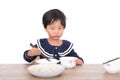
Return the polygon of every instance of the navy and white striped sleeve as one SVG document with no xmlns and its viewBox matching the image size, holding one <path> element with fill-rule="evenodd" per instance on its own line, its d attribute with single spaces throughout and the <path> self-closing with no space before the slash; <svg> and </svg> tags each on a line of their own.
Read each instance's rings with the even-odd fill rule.
<svg viewBox="0 0 120 80">
<path fill-rule="evenodd" d="M 24 53 L 23 58 L 28 62 L 32 62 L 36 57 L 37 56 L 29 57 L 27 54 L 29 50 L 26 50 Z"/>
</svg>

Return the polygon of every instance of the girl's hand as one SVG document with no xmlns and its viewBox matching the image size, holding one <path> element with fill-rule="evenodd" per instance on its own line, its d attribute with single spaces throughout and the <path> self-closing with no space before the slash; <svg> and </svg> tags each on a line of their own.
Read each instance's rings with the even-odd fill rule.
<svg viewBox="0 0 120 80">
<path fill-rule="evenodd" d="M 82 60 L 78 59 L 76 59 L 76 65 L 80 65 L 84 64 Z"/>
<path fill-rule="evenodd" d="M 37 48 L 32 48 L 28 53 L 27 55 L 30 57 L 35 56 L 37 56 L 41 54 L 41 51 Z"/>
</svg>

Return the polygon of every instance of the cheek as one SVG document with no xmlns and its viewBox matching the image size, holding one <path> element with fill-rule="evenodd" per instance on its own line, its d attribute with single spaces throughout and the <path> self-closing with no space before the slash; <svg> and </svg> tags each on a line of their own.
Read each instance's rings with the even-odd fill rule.
<svg viewBox="0 0 120 80">
<path fill-rule="evenodd" d="M 52 35 L 54 33 L 50 32 L 46 32 L 49 34 L 47 35 Z"/>
<path fill-rule="evenodd" d="M 64 32 L 65 31 L 61 31 L 61 36 Z"/>
<path fill-rule="evenodd" d="M 53 33 L 52 32 L 51 30 L 47 29 L 46 28 L 46 32 L 49 34 Z"/>
</svg>

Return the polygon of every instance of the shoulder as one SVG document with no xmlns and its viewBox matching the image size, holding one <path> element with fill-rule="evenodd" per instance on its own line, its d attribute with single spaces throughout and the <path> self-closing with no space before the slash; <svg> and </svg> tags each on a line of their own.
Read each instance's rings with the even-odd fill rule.
<svg viewBox="0 0 120 80">
<path fill-rule="evenodd" d="M 46 43 L 47 42 L 47 38 L 41 38 L 43 39 L 39 39 L 38 38 L 37 43 Z"/>
<path fill-rule="evenodd" d="M 42 47 L 46 45 L 48 45 L 47 38 L 41 38 L 43 39 L 38 39 L 37 42 L 37 46 L 42 46 Z"/>
<path fill-rule="evenodd" d="M 67 48 L 72 48 L 73 47 L 73 43 L 67 40 L 63 40 L 63 42 L 62 46 L 63 46 Z"/>
<path fill-rule="evenodd" d="M 68 45 L 74 44 L 73 43 L 67 40 L 63 40 L 63 44 Z"/>
</svg>

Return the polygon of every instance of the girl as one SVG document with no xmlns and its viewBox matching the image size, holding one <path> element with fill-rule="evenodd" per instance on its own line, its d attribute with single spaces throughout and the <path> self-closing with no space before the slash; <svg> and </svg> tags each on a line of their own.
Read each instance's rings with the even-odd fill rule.
<svg viewBox="0 0 120 80">
<path fill-rule="evenodd" d="M 25 54 L 23 55 L 25 60 L 29 62 L 32 62 L 38 55 L 40 58 L 44 58 L 41 54 L 41 53 L 45 56 L 49 58 L 53 58 L 58 59 L 61 57 L 66 56 L 70 56 L 77 57 L 76 64 L 78 65 L 82 65 L 84 62 L 82 58 L 78 56 L 76 52 L 75 52 L 73 48 L 73 44 L 69 41 L 65 40 L 62 40 L 60 39 L 63 34 L 64 30 L 66 26 L 66 18 L 63 12 L 57 9 L 53 9 L 48 11 L 43 15 L 43 24 L 45 29 L 48 34 L 49 37 L 47 38 L 38 39 L 37 42 L 37 43 L 31 50 L 27 50 L 23 53 Z"/>
</svg>

